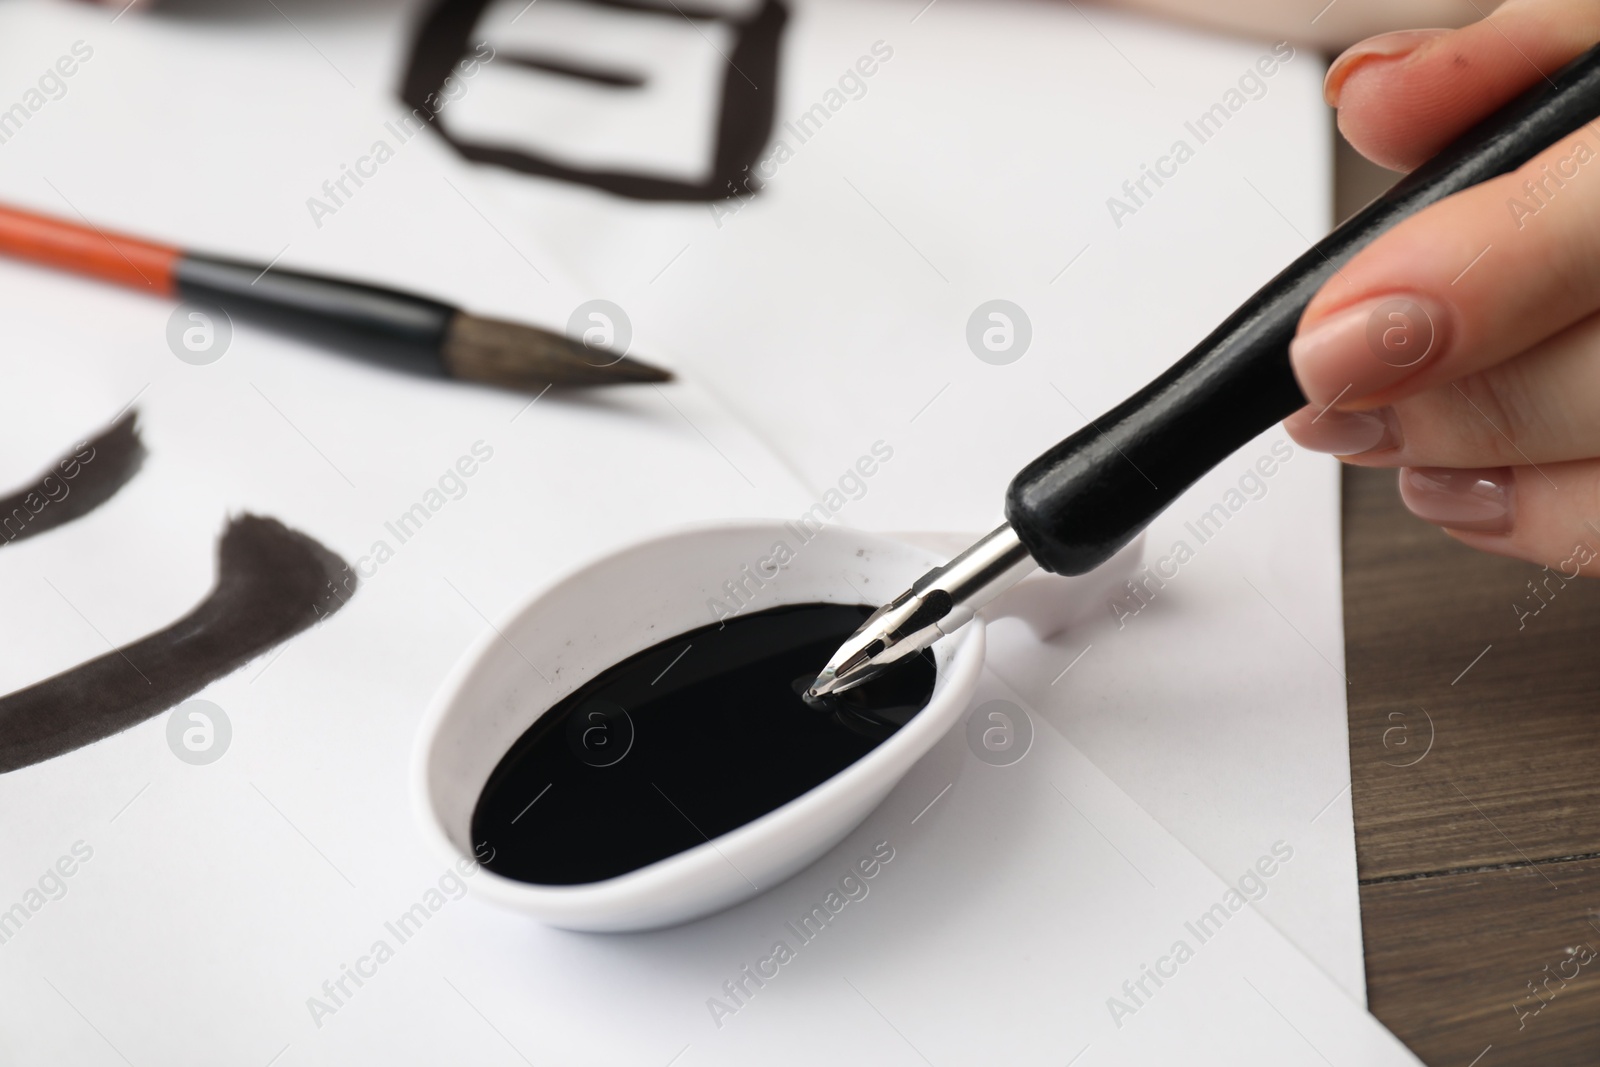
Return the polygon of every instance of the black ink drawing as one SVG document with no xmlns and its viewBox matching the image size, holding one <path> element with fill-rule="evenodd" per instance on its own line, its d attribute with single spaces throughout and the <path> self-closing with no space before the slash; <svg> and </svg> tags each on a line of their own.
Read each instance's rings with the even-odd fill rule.
<svg viewBox="0 0 1600 1067">
<path fill-rule="evenodd" d="M 32 483 L 0 499 L 0 545 L 29 538 L 87 515 L 111 497 L 138 472 L 147 454 L 139 435 L 136 411 L 128 411 L 97 436 L 82 443 L 60 459 Z"/>
<path fill-rule="evenodd" d="M 465 159 L 505 167 L 525 174 L 581 184 L 629 198 L 653 201 L 707 202 L 751 195 L 760 188 L 745 172 L 759 157 L 772 134 L 776 105 L 779 47 L 789 11 L 780 0 L 764 0 L 751 16 L 741 19 L 669 0 L 658 5 L 647 0 L 587 0 L 596 5 L 627 10 L 643 18 L 717 20 L 732 26 L 736 40 L 725 65 L 713 156 L 708 177 L 702 183 L 626 170 L 579 167 L 524 149 L 475 141 L 453 135 L 445 122 L 433 122 L 434 129 Z M 401 99 L 419 113 L 435 114 L 438 97 L 457 62 L 468 52 L 473 32 L 490 0 L 439 0 L 420 20 L 400 90 Z M 634 72 L 605 70 L 551 55 L 503 55 L 514 64 L 626 91 L 644 89 L 646 80 Z"/>
<path fill-rule="evenodd" d="M 193 610 L 165 628 L 0 699 L 0 774 L 73 751 L 143 722 L 340 610 L 358 583 L 345 561 L 310 537 L 269 518 L 246 514 L 231 520 L 219 541 L 217 578 L 211 591 Z M 6 542 L 32 536 L 85 515 L 110 497 L 137 472 L 146 455 L 132 411 L 59 461 L 34 484 L 0 500 L 0 522 Z"/>
<path fill-rule="evenodd" d="M 190 612 L 162 630 L 0 699 L 0 774 L 72 751 L 131 727 L 176 704 L 255 657 L 337 611 L 345 601 L 331 584 L 337 577 L 344 586 L 350 581 L 345 561 L 319 543 L 273 519 L 246 514 L 231 520 L 219 542 L 217 579 L 210 593 Z"/>
</svg>

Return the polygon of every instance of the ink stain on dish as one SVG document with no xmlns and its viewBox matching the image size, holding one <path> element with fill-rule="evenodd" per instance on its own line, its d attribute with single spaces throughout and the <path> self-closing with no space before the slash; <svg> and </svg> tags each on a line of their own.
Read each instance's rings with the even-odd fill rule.
<svg viewBox="0 0 1600 1067">
<path fill-rule="evenodd" d="M 85 516 L 115 495 L 138 471 L 148 455 L 140 437 L 136 411 L 130 410 L 93 438 L 83 442 L 61 458 L 33 482 L 0 499 L 0 545 L 32 537 Z"/>
<path fill-rule="evenodd" d="M 472 839 L 493 852 L 485 867 L 508 878 L 540 885 L 579 885 L 616 877 L 700 845 L 783 806 L 866 756 L 928 704 L 937 673 L 930 655 L 823 702 L 809 703 L 802 696 L 823 663 L 872 611 L 871 607 L 818 603 L 779 607 L 726 620 L 661 642 L 609 668 L 549 709 L 514 743 L 489 777 L 472 815 Z"/>
<path fill-rule="evenodd" d="M 0 699 L 0 773 L 19 769 L 75 750 L 129 728 L 173 706 L 252 659 L 339 610 L 353 590 L 356 579 L 343 560 L 315 540 L 270 518 L 246 514 L 232 519 L 219 540 L 217 578 L 211 591 L 192 611 L 165 628 Z"/>
</svg>

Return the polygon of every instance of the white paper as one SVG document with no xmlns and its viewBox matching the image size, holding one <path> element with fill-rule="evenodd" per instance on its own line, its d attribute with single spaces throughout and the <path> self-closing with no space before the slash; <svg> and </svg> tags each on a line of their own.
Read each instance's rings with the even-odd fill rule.
<svg viewBox="0 0 1600 1067">
<path fill-rule="evenodd" d="M 136 397 L 153 459 L 129 486 L 88 518 L 0 553 L 0 683 L 9 691 L 165 625 L 209 588 L 215 538 L 230 512 L 271 513 L 356 562 L 460 454 L 482 439 L 497 457 L 331 621 L 205 690 L 234 719 L 234 750 L 210 769 L 180 765 L 165 748 L 163 717 L 51 763 L 1 777 L 0 907 L 9 905 L 80 838 L 96 856 L 0 955 L 5 1001 L 28 1025 L 5 1036 L 19 1062 L 119 1062 L 95 1027 L 136 1061 L 268 1060 L 287 1044 L 310 1063 L 376 1046 L 401 1063 L 492 1052 L 478 1007 L 527 1052 L 570 1042 L 568 1063 L 654 1055 L 676 1025 L 694 1042 L 707 983 L 754 945 L 730 935 L 716 959 L 694 957 L 680 932 L 625 942 L 552 933 L 472 903 L 450 905 L 458 930 L 396 958 L 395 993 L 363 997 L 317 1032 L 304 1000 L 438 876 L 418 850 L 403 783 L 415 719 L 451 661 L 489 619 L 578 561 L 684 520 L 804 511 L 874 439 L 891 441 L 898 459 L 839 518 L 875 528 L 979 529 L 998 516 L 1000 489 L 1017 465 L 1164 367 L 1325 224 L 1326 151 L 1310 56 L 1296 58 L 1120 230 L 1104 202 L 1266 51 L 1076 6 L 938 3 L 797 4 L 784 44 L 780 121 L 809 110 L 880 39 L 895 53 L 746 208 L 718 220 L 706 205 L 641 204 L 463 163 L 430 133 L 408 140 L 330 214 L 309 209 L 406 111 L 391 95 L 405 46 L 405 12 L 283 6 L 208 18 L 149 17 L 26 1 L 0 11 L 1 108 L 80 39 L 95 53 L 0 150 L 0 199 L 216 252 L 402 285 L 489 312 L 560 326 L 583 299 L 614 299 L 633 319 L 636 353 L 679 367 L 685 382 L 555 403 L 402 379 L 239 325 L 230 354 L 208 368 L 179 363 L 165 345 L 170 303 L 0 261 L 8 398 L 0 432 L 0 484 L 17 486 Z M 1075 633 L 1046 648 L 997 636 L 998 668 L 1214 870 L 1230 878 L 1280 836 L 1298 850 L 1258 909 L 1357 995 L 1361 963 L 1341 684 L 1282 621 L 1339 664 L 1337 506 L 1332 464 L 1299 453 L 1148 610 L 1104 643 Z M 984 365 L 965 347 L 965 321 L 978 302 L 1000 296 L 1028 309 L 1034 348 L 1011 366 Z M 887 955 L 860 970 L 863 992 L 899 1022 L 894 982 L 961 982 L 983 951 L 969 939 L 911 969 Z M 1157 551 L 1258 455 L 1254 444 L 1187 496 L 1151 535 Z M 693 991 L 689 1002 L 616 1015 L 610 995 L 659 1006 L 663 989 Z M 966 870 L 968 855 L 949 844 L 917 861 Z M 459 1024 L 442 1022 L 446 975 L 460 986 Z M 771 897 L 785 905 L 814 891 L 809 872 Z M 759 941 L 766 930 L 743 909 L 725 920 Z M 1056 1031 L 1017 1033 L 1059 1059 Z M 1097 646 L 1054 687 L 1057 672 L 1091 639 Z M 520 987 L 547 999 L 496 999 Z"/>
<path fill-rule="evenodd" d="M 465 92 L 443 120 L 456 135 L 555 156 L 568 165 L 647 170 L 685 181 L 704 181 L 710 169 L 716 134 L 715 122 L 731 35 L 725 22 L 660 16 L 641 18 L 638 13 L 565 0 L 547 0 L 535 5 L 502 0 L 483 15 L 484 39 L 505 60 L 520 54 L 561 58 L 594 70 L 643 79 L 643 92 L 609 86 L 554 73 L 532 72 L 501 60 L 487 63 L 473 91 Z"/>
<path fill-rule="evenodd" d="M 1358 887 L 1353 868 L 1349 766 L 1332 755 L 1346 748 L 1336 468 L 1332 460 L 1294 447 L 1280 428 L 1262 435 L 1203 480 L 1149 530 L 1141 582 L 1145 605 L 1127 594 L 1101 609 L 1089 623 L 1042 646 L 1033 634 L 1004 621 L 996 628 L 988 662 L 1019 688 L 1159 821 L 1220 873 L 1249 862 L 1253 840 L 1283 836 L 1295 841 L 1304 861 L 1286 869 L 1272 897 L 1259 908 L 1353 995 L 1364 996 Z M 1218 532 L 1197 523 L 1254 471 L 1243 505 Z M 1271 477 L 1261 478 L 1255 462 L 1275 455 L 1290 454 Z M 1194 552 L 1188 562 L 1177 564 L 1179 541 Z"/>
<path fill-rule="evenodd" d="M 582 935 L 553 930 L 455 892 L 465 884 L 418 850 L 404 818 L 400 776 L 383 774 L 394 729 L 369 728 L 362 739 L 330 720 L 310 747 L 305 723 L 241 716 L 237 751 L 208 769 L 179 766 L 146 729 L 141 752 L 89 749 L 91 778 L 59 761 L 3 780 L 8 811 L 41 787 L 74 782 L 77 810 L 16 855 L 18 872 L 46 866 L 79 842 L 93 854 L 0 953 L 0 988 L 12 1016 L 33 1023 L 7 1029 L 14 1062 L 139 1062 L 426 1063 L 442 1061 L 699 1064 L 861 1062 L 1148 1064 L 1154 1062 L 1402 1065 L 1418 1061 L 1245 902 L 1272 900 L 1302 855 L 1293 837 L 1266 841 L 1225 881 L 1208 870 L 1035 714 L 1034 736 L 1028 752 L 1015 764 L 995 768 L 975 758 L 962 728 L 952 732 L 843 844 L 786 883 L 734 909 L 686 926 L 640 935 Z M 443 884 L 445 902 L 403 942 L 387 924 Z M 277 667 L 279 693 L 308 675 L 302 660 Z M 987 681 L 974 701 L 1012 700 L 1016 694 Z M 107 815 L 146 773 L 153 781 L 127 808 Z M 296 789 L 286 769 L 296 764 L 322 783 Z M 359 987 L 343 975 L 348 966 L 368 973 Z M 379 940 L 393 957 L 372 963 Z"/>
</svg>

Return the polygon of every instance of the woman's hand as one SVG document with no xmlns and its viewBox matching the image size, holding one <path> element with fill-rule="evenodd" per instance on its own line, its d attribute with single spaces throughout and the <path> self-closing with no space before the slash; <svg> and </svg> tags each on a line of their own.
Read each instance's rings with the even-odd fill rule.
<svg viewBox="0 0 1600 1067">
<path fill-rule="evenodd" d="M 1400 467 L 1400 491 L 1408 509 L 1469 546 L 1600 576 L 1596 551 L 1575 552 L 1579 544 L 1600 545 L 1600 122 L 1549 147 L 1517 171 L 1459 193 L 1404 222 L 1354 257 L 1315 297 L 1302 318 L 1291 352 L 1294 371 L 1311 405 L 1285 421 L 1291 436 L 1306 448 L 1335 453 L 1356 465 Z M 1325 91 L 1348 140 L 1367 157 L 1397 170 L 1415 167 L 1483 117 L 1600 41 L 1600 5 L 1590 0 L 1509 0 L 1488 18 L 1459 30 L 1409 31 L 1372 38 L 1344 53 L 1328 72 Z"/>
</svg>

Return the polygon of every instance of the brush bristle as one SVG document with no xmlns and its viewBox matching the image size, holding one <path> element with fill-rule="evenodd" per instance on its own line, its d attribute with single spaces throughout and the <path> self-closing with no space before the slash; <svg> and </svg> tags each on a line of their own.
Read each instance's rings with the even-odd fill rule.
<svg viewBox="0 0 1600 1067">
<path fill-rule="evenodd" d="M 452 321 L 441 352 L 446 368 L 453 377 L 522 390 L 537 390 L 549 385 L 596 385 L 671 381 L 672 373 L 642 362 L 590 347 L 553 332 L 525 325 L 458 312 Z"/>
</svg>

